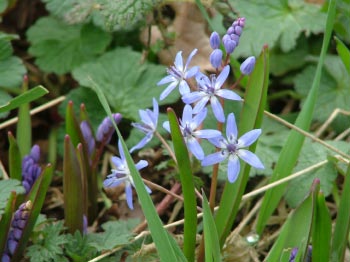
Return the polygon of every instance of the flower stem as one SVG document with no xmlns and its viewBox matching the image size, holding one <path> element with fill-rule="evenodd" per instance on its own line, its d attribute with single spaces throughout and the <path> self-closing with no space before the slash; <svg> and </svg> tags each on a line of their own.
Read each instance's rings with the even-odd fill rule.
<svg viewBox="0 0 350 262">
<path fill-rule="evenodd" d="M 174 153 L 169 145 L 165 140 L 159 133 L 159 132 L 156 131 L 155 134 L 157 137 L 161 142 L 167 150 L 169 154 L 176 164 L 177 164 L 177 161 L 175 156 Z"/>
</svg>

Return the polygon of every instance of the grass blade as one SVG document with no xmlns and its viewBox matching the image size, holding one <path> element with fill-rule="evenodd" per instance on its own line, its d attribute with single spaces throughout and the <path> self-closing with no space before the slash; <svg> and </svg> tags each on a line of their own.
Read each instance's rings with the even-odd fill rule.
<svg viewBox="0 0 350 262">
<path fill-rule="evenodd" d="M 300 205 L 288 218 L 284 224 L 278 237 L 265 260 L 263 261 L 276 261 L 287 262 L 289 261 L 290 253 L 293 248 L 298 248 L 298 257 L 303 259 L 297 260 L 294 261 L 305 261 L 304 258 L 306 256 L 308 247 L 313 225 L 314 217 L 316 213 L 317 200 L 317 196 L 319 192 L 320 182 L 317 178 L 313 183 L 310 193 Z"/>
<path fill-rule="evenodd" d="M 118 135 L 118 136 L 121 141 L 129 169 L 134 181 L 136 190 L 143 212 L 148 223 L 149 228 L 160 258 L 160 261 L 187 261 L 180 248 L 164 228 L 162 222 L 159 217 L 157 213 L 154 205 L 150 196 L 147 192 L 145 188 L 144 184 L 130 154 L 118 128 L 112 116 L 112 113 L 109 106 L 107 101 L 103 93 L 96 83 L 92 80 L 90 76 L 86 77 L 90 79 L 93 89 L 96 93 L 105 111 L 110 118 Z"/>
<path fill-rule="evenodd" d="M 335 37 L 336 43 L 336 47 L 337 51 L 345 66 L 348 72 L 350 73 L 350 51 L 346 46 L 339 38 Z"/>
<path fill-rule="evenodd" d="M 177 161 L 182 188 L 183 195 L 184 199 L 184 217 L 185 221 L 184 226 L 184 254 L 189 262 L 194 261 L 195 255 L 196 236 L 197 220 L 197 216 L 196 212 L 197 208 L 196 203 L 195 189 L 191 165 L 187 148 L 183 139 L 182 135 L 175 112 L 169 108 L 167 111 L 170 125 L 172 141 L 173 141 L 174 149 Z"/>
<path fill-rule="evenodd" d="M 6 112 L 19 107 L 21 105 L 35 100 L 43 96 L 48 93 L 48 90 L 41 86 L 37 86 L 14 98 L 9 101 L 9 102 L 2 106 L 0 106 L 0 113 Z"/>
<path fill-rule="evenodd" d="M 9 147 L 9 165 L 10 177 L 17 180 L 22 181 L 22 159 L 20 151 L 16 140 L 12 134 L 11 132 L 8 133 Z"/>
<path fill-rule="evenodd" d="M 239 124 L 239 132 L 242 134 L 255 128 L 260 128 L 266 101 L 269 75 L 269 59 L 268 48 L 265 47 L 256 62 L 255 68 L 249 80 L 240 119 L 242 119 Z M 249 174 L 250 166 L 242 163 L 241 172 L 236 182 L 232 184 L 227 182 L 220 202 L 219 209 L 215 218 L 217 228 L 221 246 L 222 247 L 231 229 L 241 201 L 242 196 L 249 178 Z M 249 150 L 254 151 L 256 145 L 252 145 Z"/>
<path fill-rule="evenodd" d="M 315 76 L 310 91 L 301 111 L 295 123 L 296 126 L 304 130 L 308 130 L 310 126 L 319 88 L 322 68 L 331 35 L 335 16 L 336 1 L 331 0 L 329 5 L 325 35 L 324 36 L 322 48 Z M 301 150 L 305 137 L 295 130 L 291 130 L 284 146 L 281 152 L 272 176 L 271 177 L 270 182 L 274 182 L 287 176 L 291 173 L 295 165 Z M 269 218 L 277 206 L 285 191 L 287 184 L 284 183 L 267 191 L 263 199 L 262 206 L 259 213 L 256 228 L 256 233 L 261 234 Z"/>
<path fill-rule="evenodd" d="M 331 230 L 332 230 L 330 214 L 325 201 L 324 194 L 320 191 L 317 197 L 317 209 L 312 237 L 312 262 L 318 262 L 329 261 L 330 253 Z"/>
<path fill-rule="evenodd" d="M 217 232 L 215 222 L 210 208 L 208 202 L 207 198 L 204 192 L 202 193 L 203 199 L 203 223 L 204 227 L 205 255 L 205 261 L 208 262 L 219 262 L 223 260 L 221 260 L 220 245 L 219 238 Z"/>
<path fill-rule="evenodd" d="M 340 261 L 344 261 L 345 251 L 346 250 L 349 233 L 350 223 L 350 201 L 349 203 L 350 195 L 350 164 L 347 170 L 345 179 L 344 186 L 338 210 L 337 218 L 334 231 L 331 250 L 331 261 L 334 262 Z"/>
</svg>

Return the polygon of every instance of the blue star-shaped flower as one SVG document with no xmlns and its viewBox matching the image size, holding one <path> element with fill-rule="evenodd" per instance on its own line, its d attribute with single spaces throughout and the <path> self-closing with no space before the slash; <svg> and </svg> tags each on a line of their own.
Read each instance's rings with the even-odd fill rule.
<svg viewBox="0 0 350 262">
<path fill-rule="evenodd" d="M 137 149 L 139 149 L 143 147 L 152 139 L 157 127 L 159 112 L 159 107 L 157 102 L 155 98 L 153 98 L 153 112 L 149 109 L 143 110 L 139 110 L 139 113 L 141 120 L 142 123 L 132 123 L 132 127 L 133 126 L 141 131 L 147 135 L 138 143 L 138 144 L 131 148 L 130 152 L 132 152 Z"/>
<path fill-rule="evenodd" d="M 244 148 L 249 146 L 255 142 L 261 133 L 261 129 L 255 129 L 250 131 L 246 133 L 238 139 L 237 136 L 238 134 L 234 114 L 230 113 L 227 120 L 226 132 L 227 140 L 221 136 L 213 139 L 208 140 L 217 147 L 221 149 L 221 151 L 211 154 L 205 157 L 202 161 L 202 166 L 207 166 L 215 164 L 223 161 L 228 157 L 228 168 L 227 166 L 228 179 L 231 183 L 235 182 L 237 178 L 240 171 L 240 163 L 239 158 L 240 158 L 252 166 L 259 169 L 264 169 L 264 166 L 259 159 L 255 154 L 245 149 Z"/>
<path fill-rule="evenodd" d="M 226 80 L 230 70 L 230 68 L 227 64 L 217 78 L 212 74 L 210 80 L 205 74 L 198 74 L 196 78 L 198 85 L 199 90 L 191 93 L 187 93 L 182 96 L 182 101 L 187 104 L 197 103 L 193 109 L 193 113 L 196 114 L 202 110 L 206 105 L 209 100 L 214 114 L 217 120 L 222 123 L 225 121 L 225 117 L 223 109 L 217 96 L 225 99 L 242 101 L 241 97 L 234 92 L 230 90 L 226 89 L 220 89 Z"/>
<path fill-rule="evenodd" d="M 160 96 L 160 100 L 162 100 L 169 95 L 171 91 L 173 91 L 178 85 L 181 96 L 182 95 L 190 92 L 190 89 L 186 80 L 196 75 L 199 70 L 199 66 L 195 66 L 191 68 L 188 68 L 189 64 L 194 56 L 198 50 L 194 49 L 189 56 L 186 62 L 185 66 L 183 66 L 182 51 L 178 52 L 175 59 L 174 65 L 167 69 L 168 76 L 165 77 L 158 82 L 157 85 L 169 84 L 166 89 L 162 92 Z"/>
<path fill-rule="evenodd" d="M 108 175 L 106 179 L 104 180 L 103 184 L 105 188 L 111 187 L 115 187 L 123 183 L 125 184 L 125 191 L 127 204 L 130 209 L 133 209 L 132 192 L 132 186 L 135 187 L 134 182 L 127 164 L 121 142 L 119 140 L 118 144 L 118 148 L 120 153 L 120 158 L 116 156 L 112 157 L 112 161 L 115 166 L 115 168 L 111 170 L 112 174 Z M 149 165 L 146 160 L 141 160 L 135 164 L 137 171 Z M 151 193 L 151 190 L 145 184 L 145 187 L 148 193 Z"/>
<path fill-rule="evenodd" d="M 197 130 L 198 128 L 206 117 L 207 113 L 207 109 L 205 108 L 200 112 L 197 115 L 193 116 L 193 111 L 191 105 L 187 105 L 184 107 L 182 119 L 180 121 L 180 128 L 186 144 L 189 150 L 197 159 L 202 160 L 204 157 L 204 153 L 197 139 L 198 138 L 206 139 L 213 138 L 221 136 L 221 132 L 212 129 L 200 130 L 202 129 Z M 169 121 L 165 121 L 163 126 L 169 133 L 170 131 Z"/>
</svg>

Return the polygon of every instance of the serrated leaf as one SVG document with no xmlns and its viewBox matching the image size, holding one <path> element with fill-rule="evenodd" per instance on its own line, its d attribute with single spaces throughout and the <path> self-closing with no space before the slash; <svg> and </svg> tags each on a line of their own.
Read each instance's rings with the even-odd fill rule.
<svg viewBox="0 0 350 262">
<path fill-rule="evenodd" d="M 84 63 L 94 59 L 105 50 L 111 39 L 110 35 L 97 28 L 91 24 L 81 25 L 68 25 L 52 17 L 42 17 L 27 31 L 28 40 L 32 43 L 28 51 L 36 57 L 36 62 L 42 70 L 59 74 L 64 74 Z"/>
<path fill-rule="evenodd" d="M 152 10 L 156 3 L 154 0 L 134 0 L 120 1 L 98 0 L 93 1 L 81 0 L 44 0 L 47 8 L 50 12 L 63 19 L 67 22 L 72 24 L 93 21 L 95 25 L 97 25 L 105 30 L 129 29 L 134 27 L 138 22 L 143 21 L 146 14 Z"/>
<path fill-rule="evenodd" d="M 4 212 L 4 209 L 10 196 L 11 192 L 11 191 L 15 191 L 18 194 L 24 194 L 25 192 L 24 188 L 22 186 L 20 181 L 15 179 L 9 179 L 7 180 L 0 180 L 0 214 L 1 216 Z"/>
<path fill-rule="evenodd" d="M 320 168 L 293 180 L 289 182 L 285 196 L 287 203 L 293 208 L 295 207 L 302 201 L 309 190 L 309 188 L 315 178 L 320 178 L 320 187 L 323 193 L 326 197 L 332 192 L 333 184 L 337 176 L 337 171 L 335 167 L 332 163 L 329 163 L 324 166 Z M 327 155 L 331 153 L 328 149 L 321 145 L 317 143 L 313 143 L 308 140 L 305 142 L 298 161 L 297 165 L 292 173 L 300 171 L 310 166 L 318 163 L 327 159 Z M 344 141 L 339 141 L 335 142 L 329 141 L 325 141 L 328 143 L 339 149 L 344 151 L 344 152 L 348 151 L 348 143 Z"/>
<path fill-rule="evenodd" d="M 349 110 L 350 98 L 350 91 L 349 87 L 350 79 L 350 74 L 347 70 L 339 57 L 331 56 L 327 56 L 325 63 L 325 69 L 323 69 L 320 85 L 320 90 L 315 109 L 314 119 L 323 122 L 328 118 L 335 108 L 340 108 L 345 110 Z M 297 92 L 303 95 L 306 95 L 310 87 L 309 83 L 311 82 L 316 70 L 315 66 L 310 66 L 302 70 L 304 71 L 295 77 L 294 81 Z M 332 125 L 339 131 L 346 129 L 350 122 L 350 118 L 342 115 L 340 115 L 333 121 Z M 303 98 L 302 104 L 306 101 Z"/>
<path fill-rule="evenodd" d="M 290 0 L 280 1 L 270 0 L 262 2 L 258 0 L 243 1 L 231 0 L 231 4 L 234 6 L 241 16 L 247 18 L 245 27 L 242 34 L 239 45 L 235 50 L 234 55 L 239 56 L 243 56 L 258 55 L 263 45 L 267 44 L 271 49 L 278 45 L 284 53 L 290 51 L 295 47 L 298 37 L 304 32 L 307 36 L 311 33 L 317 34 L 323 31 L 326 19 L 326 14 L 322 13 L 319 5 L 311 4 L 301 0 Z"/>
<path fill-rule="evenodd" d="M 113 112 L 119 112 L 126 118 L 136 120 L 139 109 L 152 107 L 152 97 L 159 98 L 160 93 L 165 89 L 155 85 L 165 74 L 165 67 L 145 62 L 141 64 L 141 54 L 128 48 L 119 48 L 105 54 L 93 62 L 87 63 L 78 68 L 73 71 L 73 77 L 83 86 L 88 87 L 92 87 L 92 83 L 89 79 L 93 79 L 105 95 Z M 175 102 L 180 95 L 172 95 L 164 101 L 161 101 L 160 104 Z"/>
<path fill-rule="evenodd" d="M 44 227 L 41 231 L 42 237 L 37 240 L 34 245 L 29 246 L 27 249 L 26 255 L 30 257 L 30 260 L 34 262 L 60 261 L 64 262 L 69 260 L 64 256 L 63 245 L 67 243 L 67 237 L 64 235 L 60 235 L 64 228 L 62 220 L 55 224 L 49 224 Z"/>
<path fill-rule="evenodd" d="M 124 245 L 128 244 L 131 240 L 133 235 L 132 230 L 138 223 L 138 219 L 130 219 L 126 221 L 110 221 L 103 224 L 102 227 L 105 231 L 102 233 L 93 233 L 88 235 L 89 239 L 90 245 L 94 247 L 99 251 L 110 250 L 119 245 Z"/>
<path fill-rule="evenodd" d="M 1 81 L 0 85 L 4 87 L 12 88 L 16 88 L 20 86 L 22 81 L 23 76 L 26 72 L 26 70 L 22 62 L 22 60 L 17 57 L 13 56 L 9 57 L 4 60 L 0 60 L 0 77 Z"/>
</svg>

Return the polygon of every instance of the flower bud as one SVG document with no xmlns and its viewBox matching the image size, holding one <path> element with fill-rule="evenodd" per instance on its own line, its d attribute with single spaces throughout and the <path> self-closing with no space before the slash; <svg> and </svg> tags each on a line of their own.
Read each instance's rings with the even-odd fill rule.
<svg viewBox="0 0 350 262">
<path fill-rule="evenodd" d="M 252 57 L 248 57 L 242 64 L 241 63 L 240 70 L 243 75 L 247 75 L 251 74 L 254 68 L 256 60 L 254 56 L 250 56 Z"/>
<path fill-rule="evenodd" d="M 220 67 L 222 60 L 223 54 L 221 50 L 220 49 L 217 49 L 213 50 L 213 51 L 210 56 L 210 61 L 214 68 L 216 68 L 216 69 Z"/>
<path fill-rule="evenodd" d="M 218 33 L 214 31 L 211 35 L 209 41 L 212 48 L 213 49 L 218 49 L 220 45 L 220 37 Z"/>
<path fill-rule="evenodd" d="M 92 131 L 90 126 L 87 121 L 82 121 L 80 124 L 80 128 L 85 141 L 87 146 L 87 150 L 90 157 L 91 156 L 95 147 L 95 140 L 92 134 Z"/>
<path fill-rule="evenodd" d="M 229 35 L 227 39 L 226 37 L 224 41 L 223 39 L 223 44 L 227 54 L 229 54 L 233 53 L 234 50 L 237 44 L 236 43 L 236 42 L 230 39 L 230 37 Z"/>
<path fill-rule="evenodd" d="M 102 142 L 103 139 L 106 139 L 106 143 L 109 143 L 114 131 L 112 123 L 109 117 L 105 117 L 101 124 L 99 126 L 97 131 L 96 138 L 97 141 Z M 117 125 L 121 120 L 122 118 L 121 114 L 117 113 L 116 113 L 112 115 Z"/>
</svg>

